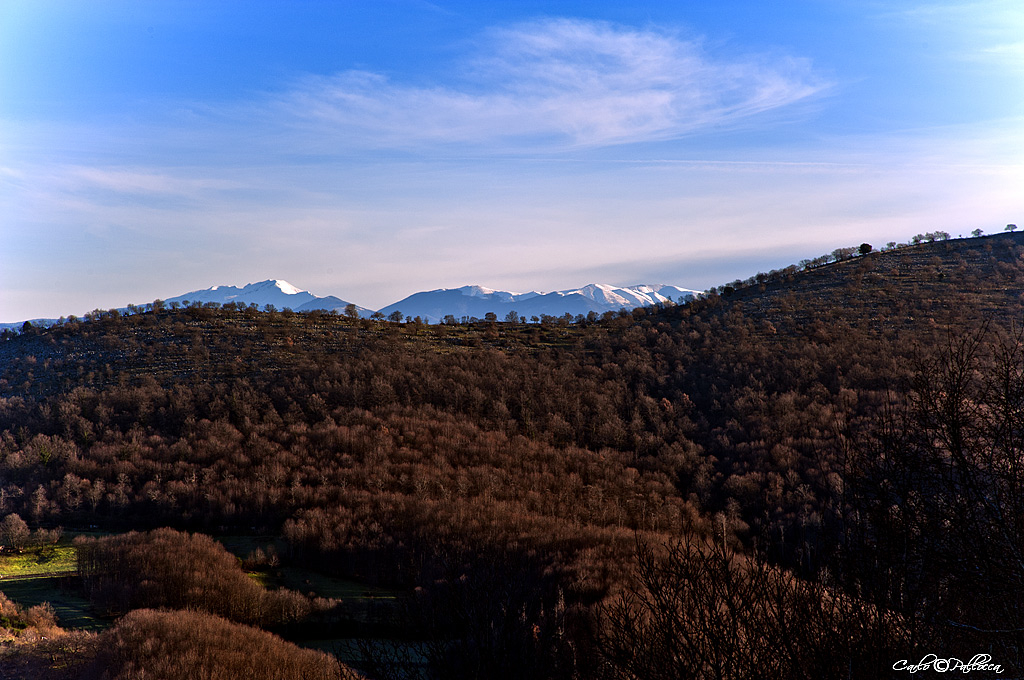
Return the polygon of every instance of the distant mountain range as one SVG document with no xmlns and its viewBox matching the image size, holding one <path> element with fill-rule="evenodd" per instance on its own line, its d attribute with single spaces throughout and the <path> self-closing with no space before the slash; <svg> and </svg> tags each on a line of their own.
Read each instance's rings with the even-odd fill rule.
<svg viewBox="0 0 1024 680">
<path fill-rule="evenodd" d="M 671 285 L 640 285 L 621 287 L 604 284 L 591 284 L 581 288 L 546 293 L 540 292 L 517 293 L 494 290 L 474 285 L 457 288 L 419 292 L 378 310 L 386 317 L 398 311 L 402 317 L 418 317 L 430 323 L 439 323 L 449 315 L 458 321 L 468 318 L 483 318 L 491 311 L 502 321 L 512 312 L 529 320 L 533 317 L 587 314 L 592 311 L 598 313 L 688 300 L 699 292 Z M 220 285 L 167 298 L 164 303 L 239 303 L 248 306 L 254 304 L 261 310 L 270 305 L 279 310 L 288 309 L 298 312 L 318 310 L 344 312 L 350 303 L 335 296 L 319 296 L 296 287 L 285 281 L 270 279 L 240 287 Z M 356 305 L 359 316 L 367 318 L 374 314 L 375 310 Z M 0 324 L 0 328 L 19 328 L 23 322 Z M 49 325 L 54 319 L 34 319 L 34 323 Z"/>
<path fill-rule="evenodd" d="M 241 288 L 233 286 L 215 286 L 202 290 L 194 291 L 166 299 L 165 303 L 177 302 L 181 303 L 190 302 L 226 304 L 232 302 L 247 305 L 255 304 L 262 310 L 269 304 L 279 310 L 287 308 L 297 312 L 318 310 L 343 312 L 350 303 L 334 296 L 318 296 L 298 288 L 283 280 L 268 280 L 260 282 L 248 284 Z M 374 310 L 356 306 L 361 316 L 369 316 Z"/>
<path fill-rule="evenodd" d="M 643 285 L 620 287 L 604 284 L 591 284 L 581 288 L 547 293 L 536 292 L 520 293 L 493 290 L 477 286 L 419 292 L 379 310 L 386 316 L 398 310 L 405 316 L 418 316 L 432 323 L 438 323 L 449 315 L 460 321 L 464 317 L 482 318 L 490 311 L 503 320 L 511 311 L 528 320 L 542 315 L 561 316 L 568 312 L 574 316 L 591 312 L 601 313 L 690 299 L 698 292 L 670 285 Z"/>
</svg>

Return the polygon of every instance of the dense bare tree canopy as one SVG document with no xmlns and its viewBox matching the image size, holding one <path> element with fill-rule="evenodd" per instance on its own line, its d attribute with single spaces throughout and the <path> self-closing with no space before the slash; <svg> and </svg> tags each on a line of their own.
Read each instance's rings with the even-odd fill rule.
<svg viewBox="0 0 1024 680">
<path fill-rule="evenodd" d="M 130 315 L 110 311 L 4 337 L 0 349 L 0 517 L 16 513 L 34 526 L 97 527 L 114 532 L 169 527 L 208 534 L 262 532 L 285 539 L 291 560 L 331 573 L 412 589 L 406 618 L 421 630 L 444 631 L 425 648 L 425 674 L 454 677 L 789 677 L 798 666 L 823 671 L 830 660 L 857 677 L 884 677 L 895 660 L 927 648 L 964 654 L 985 648 L 1009 667 L 1023 668 L 1024 529 L 1021 504 L 1024 390 L 1020 320 L 1024 254 L 1019 234 L 965 240 L 921 239 L 921 244 L 877 252 L 869 247 L 732 283 L 686 305 L 586 318 L 435 325 L 226 307 L 155 308 Z M 88 583 L 122 563 L 128 576 L 145 570 L 128 559 L 138 535 L 98 542 L 86 552 L 106 564 Z M 212 564 L 221 564 L 212 543 L 195 534 L 148 534 Z M 135 600 L 129 577 L 109 591 L 121 612 L 140 606 L 191 606 L 169 601 Z M 761 652 L 790 642 L 785 659 L 766 666 Z M 811 640 L 842 640 L 834 660 Z M 214 613 L 251 624 L 266 620 L 215 609 Z M 721 606 L 735 606 L 738 618 L 723 617 Z M 381 678 L 395 666 L 378 657 Z M 711 652 L 735 663 L 712 663 Z"/>
</svg>

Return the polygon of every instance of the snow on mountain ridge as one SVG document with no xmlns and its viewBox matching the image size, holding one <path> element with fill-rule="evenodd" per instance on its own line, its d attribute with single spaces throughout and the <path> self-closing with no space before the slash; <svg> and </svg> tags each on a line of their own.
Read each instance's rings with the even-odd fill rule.
<svg viewBox="0 0 1024 680">
<path fill-rule="evenodd" d="M 310 311 L 315 309 L 343 311 L 349 303 L 334 296 L 321 297 L 300 289 L 284 280 L 271 279 L 250 284 L 241 287 L 218 285 L 210 288 L 186 293 L 166 300 L 165 302 L 191 302 L 228 304 L 232 302 L 246 305 L 255 304 L 262 309 L 268 304 L 280 309 L 288 308 L 298 311 Z M 362 315 L 369 316 L 371 310 L 356 306 Z"/>
<path fill-rule="evenodd" d="M 282 292 L 289 295 L 294 295 L 307 292 L 309 291 L 302 290 L 283 280 L 269 280 L 261 283 L 266 284 L 273 284 L 273 286 Z M 256 286 L 261 284 L 252 284 Z"/>
<path fill-rule="evenodd" d="M 579 288 L 546 293 L 534 291 L 522 294 L 494 290 L 478 285 L 419 292 L 379 310 L 386 315 L 398 311 L 404 316 L 418 316 L 432 323 L 440 322 L 449 315 L 458 320 L 467 317 L 483 318 L 490 311 L 503 318 L 512 312 L 527 318 L 544 315 L 554 316 L 586 314 L 593 312 L 601 313 L 657 304 L 695 296 L 698 292 L 666 284 L 649 284 L 623 287 L 594 283 Z"/>
<path fill-rule="evenodd" d="M 498 291 L 477 285 L 468 285 L 455 289 L 466 295 L 477 297 L 482 297 L 494 294 Z"/>
<path fill-rule="evenodd" d="M 478 285 L 418 292 L 379 310 L 385 317 L 399 310 L 402 317 L 420 317 L 432 323 L 440 322 L 449 315 L 459 320 L 466 318 L 483 318 L 491 311 L 504 320 L 512 311 L 523 318 L 587 314 L 591 312 L 604 313 L 693 297 L 699 292 L 667 284 L 647 284 L 619 287 L 613 285 L 592 283 L 576 289 L 548 292 L 533 291 L 522 293 L 495 290 Z M 268 306 L 300 312 L 317 310 L 343 313 L 350 303 L 334 296 L 318 296 L 280 279 L 268 279 L 243 286 L 217 285 L 165 299 L 165 303 L 255 304 L 260 310 Z M 375 311 L 356 305 L 361 318 L 369 318 Z M 6 329 L 20 326 L 23 322 L 2 324 Z M 38 319 L 43 324 L 54 320 Z"/>
</svg>

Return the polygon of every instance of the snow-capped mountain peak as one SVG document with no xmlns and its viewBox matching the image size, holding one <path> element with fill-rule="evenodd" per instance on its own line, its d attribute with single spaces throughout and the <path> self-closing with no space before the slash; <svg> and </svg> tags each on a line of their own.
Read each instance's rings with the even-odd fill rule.
<svg viewBox="0 0 1024 680">
<path fill-rule="evenodd" d="M 477 285 L 470 285 L 454 289 L 461 292 L 464 295 L 490 300 L 495 299 L 507 301 L 520 299 L 524 294 L 507 291 L 500 291 Z"/>
<path fill-rule="evenodd" d="M 218 285 L 207 289 L 190 292 L 170 298 L 164 302 L 190 302 L 227 304 L 232 302 L 247 305 L 254 304 L 261 309 L 269 305 L 279 309 L 291 309 L 295 311 L 330 310 L 343 311 L 349 303 L 334 296 L 318 296 L 297 287 L 283 280 L 270 279 L 248 284 L 240 288 L 233 286 Z M 371 310 L 359 307 L 361 314 L 369 315 Z"/>
<path fill-rule="evenodd" d="M 468 285 L 455 289 L 466 295 L 477 297 L 483 297 L 492 295 L 498 291 L 477 285 Z"/>
<path fill-rule="evenodd" d="M 508 318 L 514 311 L 518 317 L 531 319 L 535 317 L 598 314 L 690 298 L 697 292 L 671 285 L 637 285 L 620 287 L 608 284 L 593 283 L 578 288 L 545 293 L 534 291 L 524 293 L 496 290 L 478 284 L 419 292 L 379 310 L 386 317 L 397 311 L 404 317 L 419 317 L 431 323 L 441 322 L 450 317 L 459 320 L 467 318 L 485 318 L 488 313 L 495 313 L 499 319 Z M 241 286 L 220 285 L 176 296 L 165 301 L 169 303 L 177 302 L 255 305 L 261 309 L 271 306 L 279 310 L 288 309 L 298 312 L 318 310 L 344 313 L 350 303 L 333 296 L 318 296 L 280 279 L 270 279 Z M 357 306 L 360 316 L 365 318 L 373 314 L 373 310 Z"/>
<path fill-rule="evenodd" d="M 515 315 L 529 320 L 546 316 L 587 315 L 593 312 L 600 314 L 692 298 L 699 292 L 671 285 L 651 284 L 620 287 L 608 284 L 592 283 L 579 288 L 545 293 L 536 291 L 521 293 L 497 290 L 478 285 L 419 292 L 378 310 L 385 317 L 399 311 L 402 317 L 419 317 L 431 323 L 438 323 L 451 317 L 457 320 L 486 317 L 488 313 L 493 313 L 503 320 Z M 168 304 L 224 304 L 233 303 L 265 309 L 269 306 L 279 310 L 290 309 L 296 312 L 321 311 L 344 313 L 350 311 L 350 303 L 332 295 L 319 296 L 281 279 L 268 279 L 243 286 L 219 285 L 178 295 L 163 301 Z M 374 310 L 356 306 L 359 315 L 365 319 L 374 315 Z M 12 328 L 23 322 L 3 325 Z"/>
<path fill-rule="evenodd" d="M 459 320 L 465 317 L 484 318 L 489 311 L 503 319 L 512 312 L 529 319 L 533 317 L 587 314 L 591 312 L 601 313 L 657 304 L 691 297 L 697 292 L 671 285 L 642 285 L 622 287 L 594 283 L 580 288 L 546 293 L 537 292 L 517 293 L 496 290 L 477 285 L 464 286 L 460 288 L 434 290 L 417 293 L 379 310 L 386 315 L 399 310 L 404 316 L 417 316 L 436 324 L 449 315 Z"/>
<path fill-rule="evenodd" d="M 302 290 L 283 280 L 272 279 L 247 285 L 243 290 L 250 289 L 253 291 L 259 290 L 276 289 L 282 293 L 288 295 L 297 295 L 302 293 L 306 293 L 309 291 Z"/>
</svg>

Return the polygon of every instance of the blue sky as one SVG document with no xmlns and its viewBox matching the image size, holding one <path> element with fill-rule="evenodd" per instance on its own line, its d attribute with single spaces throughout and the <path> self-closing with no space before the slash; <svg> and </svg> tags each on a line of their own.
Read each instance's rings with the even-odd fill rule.
<svg viewBox="0 0 1024 680">
<path fill-rule="evenodd" d="M 680 2 L 194 2 L 1 0 L 0 5 L 0 321 L 83 313 L 217 285 L 280 278 L 321 295 L 332 294 L 368 307 L 378 308 L 419 290 L 475 284 L 515 291 L 568 289 L 588 283 L 667 283 L 702 289 L 864 241 L 878 245 L 938 229 L 965 235 L 978 227 L 990 234 L 1024 218 L 1024 8 L 1018 0 L 887 2 L 827 0 Z"/>
</svg>

